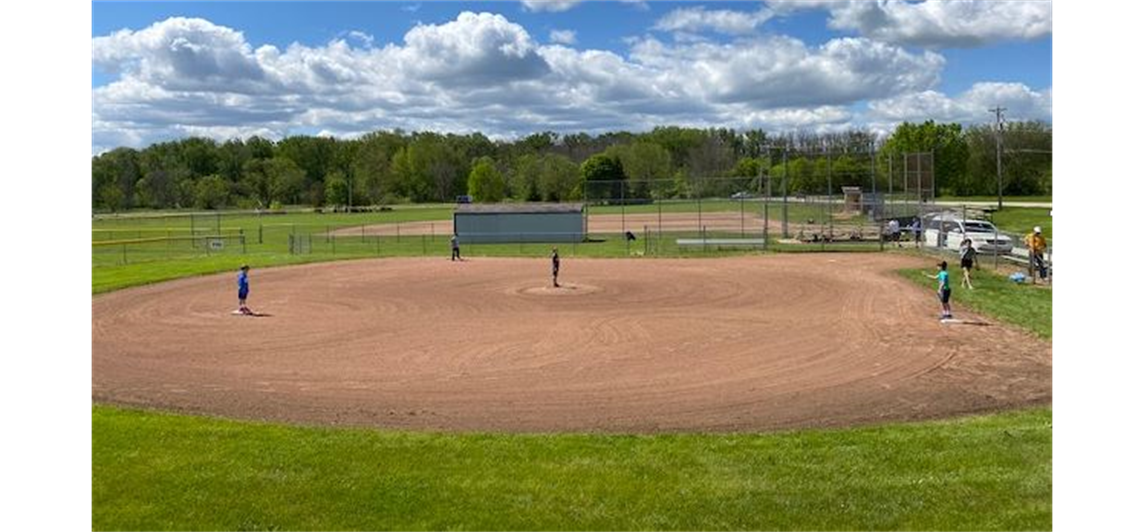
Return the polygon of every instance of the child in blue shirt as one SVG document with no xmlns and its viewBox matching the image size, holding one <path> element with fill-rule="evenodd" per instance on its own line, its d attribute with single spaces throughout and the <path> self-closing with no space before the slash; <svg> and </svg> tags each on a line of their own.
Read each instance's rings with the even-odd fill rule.
<svg viewBox="0 0 1144 532">
<path fill-rule="evenodd" d="M 246 300 L 249 292 L 249 282 L 248 277 L 249 265 L 243 265 L 238 276 L 238 285 L 239 311 L 241 314 L 248 315 L 253 314 L 246 304 Z"/>
<path fill-rule="evenodd" d="M 940 269 L 938 275 L 929 275 L 927 276 L 938 281 L 938 295 L 942 305 L 942 314 L 940 319 L 945 320 L 952 319 L 952 314 L 950 302 L 951 292 L 949 281 L 948 265 L 946 261 L 942 261 L 939 265 Z"/>
</svg>

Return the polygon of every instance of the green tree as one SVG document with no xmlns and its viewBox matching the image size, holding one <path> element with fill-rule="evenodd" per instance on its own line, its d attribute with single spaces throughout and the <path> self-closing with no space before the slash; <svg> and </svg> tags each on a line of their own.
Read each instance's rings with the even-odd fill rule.
<svg viewBox="0 0 1144 532">
<path fill-rule="evenodd" d="M 352 173 L 354 180 L 355 203 L 380 204 L 386 195 L 393 192 L 393 160 L 397 153 L 404 145 L 403 139 L 397 134 L 386 132 L 374 132 L 361 137 L 361 147 L 356 153 L 352 166 Z"/>
<path fill-rule="evenodd" d="M 240 190 L 264 209 L 275 201 L 283 203 L 297 203 L 300 193 L 304 190 L 303 185 L 305 178 L 304 171 L 291 160 L 286 158 L 276 157 L 272 159 L 253 159 L 247 162 L 244 168 L 244 176 L 240 186 Z M 316 205 L 320 202 L 312 202 Z"/>
<path fill-rule="evenodd" d="M 140 203 L 145 206 L 158 209 L 171 207 L 177 203 L 178 197 L 177 185 L 180 178 L 169 171 L 164 169 L 158 169 L 149 172 L 136 183 L 136 193 Z"/>
<path fill-rule="evenodd" d="M 117 148 L 92 159 L 92 183 L 93 205 L 101 206 L 108 209 L 117 210 L 129 209 L 134 205 L 135 191 L 136 184 L 142 174 L 140 167 L 140 153 L 130 148 Z M 113 186 L 119 189 L 119 193 L 115 194 L 105 190 L 109 186 Z M 115 200 L 114 204 L 106 203 Z"/>
<path fill-rule="evenodd" d="M 334 171 L 327 175 L 324 180 L 325 186 L 325 204 L 332 206 L 344 206 L 348 205 L 348 198 L 349 192 L 348 183 L 345 175 L 339 171 Z"/>
<path fill-rule="evenodd" d="M 938 124 L 931 120 L 921 124 L 903 123 L 898 126 L 882 147 L 880 154 L 881 165 L 885 165 L 887 157 L 895 157 L 895 167 L 904 154 L 933 151 L 936 194 L 942 191 L 954 192 L 965 189 L 965 179 L 968 157 L 968 145 L 959 123 Z"/>
<path fill-rule="evenodd" d="M 243 170 L 246 163 L 253 158 L 252 150 L 240 139 L 231 139 L 222 144 L 218 150 L 218 170 L 220 175 L 232 183 L 236 183 L 240 182 L 243 176 Z"/>
<path fill-rule="evenodd" d="M 196 208 L 205 209 L 217 209 L 227 205 L 229 194 L 229 186 L 225 179 L 217 175 L 211 175 L 199 179 L 195 185 L 195 204 Z"/>
<path fill-rule="evenodd" d="M 1007 195 L 1027 195 L 1051 193 L 1052 147 L 1052 128 L 1043 122 L 1014 122 L 1007 124 L 1002 134 L 1002 181 L 1003 193 Z M 965 133 L 968 148 L 967 173 L 963 186 L 958 187 L 955 192 L 960 195 L 987 195 L 992 196 L 997 194 L 997 138 L 994 127 L 990 125 L 970 126 Z"/>
<path fill-rule="evenodd" d="M 638 141 L 632 144 L 611 146 L 604 153 L 618 158 L 621 162 L 626 180 L 629 186 L 624 192 L 624 197 L 641 198 L 649 197 L 655 192 L 655 197 L 663 197 L 662 191 L 670 187 L 665 185 L 671 177 L 671 157 L 668 151 L 658 144 L 645 141 Z"/>
<path fill-rule="evenodd" d="M 758 177 L 762 163 L 760 160 L 752 157 L 747 157 L 739 159 L 732 171 L 732 175 L 736 177 Z"/>
<path fill-rule="evenodd" d="M 621 198 L 623 182 L 625 177 L 623 166 L 618 157 L 602 154 L 597 154 L 588 158 L 581 166 L 581 175 L 583 187 L 583 198 L 592 201 L 606 201 Z"/>
<path fill-rule="evenodd" d="M 579 167 L 564 155 L 552 153 L 543 156 L 540 162 L 540 172 L 538 182 L 539 192 L 542 199 L 546 201 L 568 201 L 579 200 L 581 196 Z"/>
<path fill-rule="evenodd" d="M 485 203 L 495 203 L 504 199 L 505 183 L 503 176 L 497 169 L 491 157 L 481 157 L 473 167 L 468 178 L 468 191 L 475 201 Z"/>
<path fill-rule="evenodd" d="M 116 184 L 106 184 L 97 191 L 98 203 L 113 212 L 118 212 L 122 207 L 124 203 L 124 196 L 122 191 Z"/>
<path fill-rule="evenodd" d="M 542 199 L 541 185 L 542 157 L 531 152 L 517 157 L 514 161 L 508 181 L 509 188 L 514 199 L 525 201 L 538 201 Z"/>
</svg>

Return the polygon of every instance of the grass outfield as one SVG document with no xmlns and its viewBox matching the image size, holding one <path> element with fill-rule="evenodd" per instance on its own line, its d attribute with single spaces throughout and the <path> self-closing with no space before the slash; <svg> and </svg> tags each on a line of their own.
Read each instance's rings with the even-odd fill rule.
<svg viewBox="0 0 1144 532">
<path fill-rule="evenodd" d="M 1022 236 L 1033 231 L 1033 227 L 1040 226 L 1046 239 L 1052 239 L 1052 218 L 1050 214 L 1050 209 L 1036 208 L 1006 208 L 993 214 L 993 220 L 999 229 L 1017 234 Z"/>
<path fill-rule="evenodd" d="M 185 529 L 285 530 L 290 529 L 789 529 L 793 530 L 888 529 L 1011 530 L 1052 528 L 1052 409 L 1047 408 L 923 423 L 765 434 L 598 435 L 590 434 L 535 435 L 418 433 L 381 430 L 296 427 L 137 411 L 96 404 L 92 410 L 92 521 L 94 530 Z M 138 264 L 93 267 L 93 293 L 166 279 L 233 269 L 236 260 L 263 266 L 354 257 L 318 253 L 293 255 L 273 252 L 157 260 Z M 955 289 L 953 301 L 1051 338 L 1051 291 L 1013 285 L 999 276 L 981 272 L 973 292 Z M 549 245 L 487 246 L 490 255 L 542 255 Z M 627 256 L 624 242 L 615 239 L 591 249 L 600 256 Z M 417 240 L 393 248 L 393 254 L 417 254 Z M 932 282 L 919 271 L 905 271 L 906 276 L 929 288 Z"/>
<path fill-rule="evenodd" d="M 807 529 L 1018 530 L 1051 528 L 1051 410 L 1045 409 L 934 422 L 842 430 L 815 430 L 778 434 L 610 435 L 541 435 L 451 434 L 289 427 L 97 407 L 93 408 L 93 530 L 136 529 L 328 530 L 347 529 L 412 530 L 586 529 L 605 530 L 664 529 Z"/>
</svg>

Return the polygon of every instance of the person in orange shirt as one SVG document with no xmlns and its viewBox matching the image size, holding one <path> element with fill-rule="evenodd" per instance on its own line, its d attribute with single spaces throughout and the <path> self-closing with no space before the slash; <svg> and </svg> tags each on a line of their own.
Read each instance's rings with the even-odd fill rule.
<svg viewBox="0 0 1144 532">
<path fill-rule="evenodd" d="M 1028 274 L 1035 284 L 1036 277 L 1033 276 L 1034 269 L 1043 281 L 1047 274 L 1044 259 L 1044 254 L 1047 247 L 1047 243 L 1041 232 L 1041 228 L 1038 226 L 1034 228 L 1033 232 L 1025 236 L 1024 242 L 1029 252 Z"/>
</svg>

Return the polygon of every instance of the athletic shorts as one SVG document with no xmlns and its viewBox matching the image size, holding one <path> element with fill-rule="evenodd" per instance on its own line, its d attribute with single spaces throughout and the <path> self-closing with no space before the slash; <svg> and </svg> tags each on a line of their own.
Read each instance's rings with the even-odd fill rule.
<svg viewBox="0 0 1144 532">
<path fill-rule="evenodd" d="M 240 289 L 238 293 L 239 300 L 240 299 L 246 299 L 249 291 L 248 289 Z"/>
<path fill-rule="evenodd" d="M 965 258 L 961 259 L 960 264 L 962 269 L 971 269 L 973 266 L 973 261 L 970 259 L 963 259 Z"/>
<path fill-rule="evenodd" d="M 951 294 L 951 290 L 947 288 L 940 291 L 939 294 L 942 303 L 948 303 L 950 299 Z"/>
</svg>

